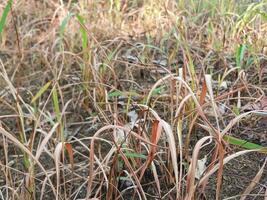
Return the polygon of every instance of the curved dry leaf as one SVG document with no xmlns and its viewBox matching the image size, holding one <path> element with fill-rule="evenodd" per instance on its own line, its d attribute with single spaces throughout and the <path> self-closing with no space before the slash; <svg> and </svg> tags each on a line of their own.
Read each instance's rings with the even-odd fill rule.
<svg viewBox="0 0 267 200">
<path fill-rule="evenodd" d="M 154 110 L 150 108 L 146 105 L 138 104 L 138 106 L 143 107 L 149 111 L 160 123 L 167 136 L 167 138 L 169 145 L 171 156 L 172 163 L 175 176 L 175 178 L 177 190 L 178 191 L 179 176 L 177 161 L 177 156 L 175 140 L 173 132 L 170 125 L 167 122 L 160 118 L 158 114 Z M 177 198 L 179 194 L 179 193 L 180 192 L 177 192 Z"/>
<path fill-rule="evenodd" d="M 48 179 L 48 181 L 50 185 L 55 196 L 56 196 L 56 192 L 54 187 L 53 186 L 51 179 L 50 179 L 48 174 L 47 173 L 47 172 L 37 158 L 29 151 L 27 147 L 26 147 L 16 138 L 11 134 L 5 130 L 5 129 L 0 126 L 0 133 L 4 135 L 6 137 L 13 142 L 14 145 L 18 146 L 21 150 L 27 154 L 34 160 L 44 173 L 45 175 Z"/>
<path fill-rule="evenodd" d="M 38 160 L 40 156 L 44 149 L 46 144 L 47 144 L 49 140 L 52 136 L 59 124 L 60 123 L 56 123 L 46 136 L 41 143 L 39 147 L 36 152 L 36 157 Z"/>
<path fill-rule="evenodd" d="M 120 129 L 127 132 L 128 133 L 133 135 L 133 136 L 147 144 L 154 146 L 154 144 L 148 141 L 130 129 L 126 127 L 115 125 L 108 125 L 101 128 L 96 132 L 92 138 L 90 147 L 89 164 L 90 162 L 89 169 L 89 177 L 87 191 L 87 198 L 89 198 L 91 193 L 92 185 L 94 178 L 94 160 L 95 158 L 96 162 L 101 169 L 103 171 L 107 186 L 108 189 L 108 180 L 105 175 L 103 167 L 101 164 L 101 163 L 96 156 L 94 152 L 94 143 L 96 139 L 101 139 L 97 137 L 106 130 L 111 129 Z M 142 188 L 138 188 L 141 190 L 142 192 Z M 138 181 L 138 178 L 137 179 Z"/>
<path fill-rule="evenodd" d="M 195 180 L 197 167 L 198 155 L 200 150 L 205 146 L 211 143 L 212 141 L 212 136 L 208 136 L 201 138 L 197 143 L 194 148 L 194 149 L 192 157 L 191 164 L 190 164 L 187 176 L 187 194 L 185 199 L 192 199 L 194 194 L 195 188 L 195 184 L 194 186 Z M 204 144 L 204 143 L 209 140 L 211 140 L 206 144 Z"/>
<path fill-rule="evenodd" d="M 264 96 L 259 102 L 251 103 L 249 103 L 244 106 L 243 106 L 242 110 L 245 111 L 251 111 L 258 110 L 267 111 L 267 96 Z"/>
<path fill-rule="evenodd" d="M 241 200 L 245 200 L 248 194 L 250 194 L 250 193 L 259 181 L 262 176 L 263 172 L 264 172 L 265 166 L 267 162 L 267 158 L 266 158 L 264 163 L 258 172 L 249 185 L 243 193 L 243 194 L 240 199 Z"/>
<path fill-rule="evenodd" d="M 47 183 L 47 178 L 46 176 L 42 184 L 40 195 L 40 200 L 43 200 L 43 198 L 45 191 L 45 187 Z"/>
<path fill-rule="evenodd" d="M 158 190 L 158 193 L 161 194 L 160 180 L 159 179 L 156 167 L 154 163 L 155 162 L 152 162 L 151 167 L 152 172 L 155 180 L 156 186 Z"/>
<path fill-rule="evenodd" d="M 150 165 L 153 160 L 155 156 L 156 150 L 156 146 L 159 140 L 162 130 L 162 125 L 161 127 L 160 121 L 156 120 L 153 123 L 152 127 L 151 140 L 151 141 L 155 146 L 151 146 L 148 159 L 147 162 L 148 162 L 147 164 L 147 168 Z"/>
<path fill-rule="evenodd" d="M 256 150 L 245 150 L 237 152 L 225 158 L 224 157 L 223 163 L 224 165 L 228 163 L 231 160 L 239 156 L 243 155 L 247 153 L 261 151 L 258 149 L 254 149 Z M 217 163 L 208 173 L 203 176 L 199 182 L 199 185 L 202 185 L 206 179 L 210 177 L 213 174 L 219 169 L 219 164 L 221 163 Z"/>
<path fill-rule="evenodd" d="M 256 111 L 252 111 L 246 112 L 244 113 L 239 115 L 230 121 L 228 124 L 221 133 L 222 136 L 226 134 L 230 129 L 244 117 L 245 117 L 250 114 L 256 114 L 264 116 L 266 113 L 260 110 L 261 111 L 254 110 Z"/>
<path fill-rule="evenodd" d="M 195 104 L 196 108 L 198 112 L 198 113 L 205 122 L 206 124 L 210 126 L 213 131 L 210 132 L 211 135 L 217 138 L 221 136 L 218 135 L 220 134 L 218 130 L 217 131 L 209 121 L 206 116 L 197 98 L 191 88 L 183 79 L 184 78 L 178 77 L 180 76 L 175 76 L 175 74 L 170 74 L 160 79 L 154 84 L 147 97 L 146 105 L 148 105 L 150 101 L 150 99 L 155 88 L 156 89 L 162 82 L 163 84 L 165 80 L 171 79 L 175 80 L 180 83 L 183 84 L 188 91 L 190 93 L 193 100 Z"/>
<path fill-rule="evenodd" d="M 131 164 L 125 155 L 121 150 L 122 149 L 118 149 L 119 151 L 119 153 L 122 159 L 123 159 L 125 164 L 131 173 L 133 177 L 136 182 L 137 188 L 139 189 L 143 199 L 145 200 L 147 199 L 145 193 L 139 180 L 135 172 L 131 166 Z"/>
</svg>

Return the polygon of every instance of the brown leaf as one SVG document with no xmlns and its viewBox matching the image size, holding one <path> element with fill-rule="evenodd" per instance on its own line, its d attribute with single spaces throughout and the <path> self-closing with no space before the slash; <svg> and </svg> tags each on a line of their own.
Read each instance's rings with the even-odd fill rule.
<svg viewBox="0 0 267 200">
<path fill-rule="evenodd" d="M 156 145 L 160 137 L 161 131 L 161 127 L 158 120 L 155 120 L 153 123 L 152 127 L 151 142 L 152 143 L 155 145 Z M 148 165 L 151 165 L 149 164 L 153 161 L 155 154 L 156 150 L 156 146 L 152 146 L 150 151 L 148 161 Z"/>
<path fill-rule="evenodd" d="M 73 171 L 74 169 L 74 163 L 73 150 L 72 145 L 69 143 L 65 143 L 65 147 L 68 153 L 68 154 L 70 161 L 72 169 Z"/>
<path fill-rule="evenodd" d="M 200 105 L 203 105 L 205 101 L 205 99 L 207 92 L 207 88 L 206 81 L 204 80 L 201 93 L 200 96 Z"/>
</svg>

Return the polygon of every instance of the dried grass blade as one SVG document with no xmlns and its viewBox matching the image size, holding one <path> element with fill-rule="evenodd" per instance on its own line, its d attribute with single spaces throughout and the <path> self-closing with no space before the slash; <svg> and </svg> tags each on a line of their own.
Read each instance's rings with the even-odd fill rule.
<svg viewBox="0 0 267 200">
<path fill-rule="evenodd" d="M 248 112 L 241 114 L 230 121 L 228 124 L 221 133 L 222 136 L 225 134 L 237 123 L 244 117 L 245 117 L 250 114 L 257 112 L 255 111 L 252 111 Z"/>
<path fill-rule="evenodd" d="M 239 156 L 243 155 L 247 153 L 253 152 L 257 152 L 261 150 L 257 149 L 253 150 L 245 150 L 237 152 L 225 158 L 224 157 L 223 163 L 224 165 L 228 163 L 231 160 Z M 213 174 L 219 169 L 219 164 L 216 164 L 213 168 L 200 179 L 199 184 L 200 185 L 202 185 L 206 180 L 208 178 Z"/>
<path fill-rule="evenodd" d="M 262 176 L 263 172 L 264 172 L 265 166 L 267 162 L 267 158 L 266 157 L 265 161 L 260 169 L 249 185 L 245 190 L 242 195 L 240 199 L 241 200 L 245 200 L 248 194 L 250 194 L 250 193 L 259 181 Z M 267 197 L 266 195 L 265 199 Z"/>
<path fill-rule="evenodd" d="M 74 168 L 74 162 L 73 149 L 71 144 L 69 143 L 65 143 L 65 147 L 67 151 L 71 165 L 72 171 L 73 174 Z"/>
<path fill-rule="evenodd" d="M 155 146 L 151 146 L 150 152 L 149 154 L 147 168 L 150 165 L 153 160 L 155 156 L 156 150 L 156 146 L 159 140 L 162 130 L 162 127 L 159 121 L 157 120 L 156 119 L 153 123 L 152 128 L 151 143 L 153 143 Z"/>
<path fill-rule="evenodd" d="M 5 129 L 0 126 L 0 133 L 2 134 L 9 139 L 24 152 L 28 154 L 38 165 L 44 173 L 45 175 L 48 179 L 49 183 L 51 186 L 51 188 L 55 196 L 56 196 L 56 191 L 53 185 L 51 180 L 48 175 L 47 172 L 39 161 L 22 143 L 11 134 L 5 130 Z"/>
<path fill-rule="evenodd" d="M 52 136 L 59 124 L 60 123 L 56 123 L 46 136 L 41 143 L 40 146 L 37 150 L 36 154 L 36 158 L 39 159 L 39 158 L 42 153 L 44 149 L 46 144 L 47 144 L 49 140 Z"/>
<path fill-rule="evenodd" d="M 141 198 L 145 200 L 147 199 L 145 193 L 139 180 L 137 176 L 136 175 L 136 174 L 131 166 L 131 164 L 128 160 L 124 153 L 119 149 L 118 148 L 120 155 L 124 161 L 124 162 L 131 173 L 136 182 L 137 186 L 138 187 L 141 194 L 143 198 Z"/>
<path fill-rule="evenodd" d="M 218 110 L 214 97 L 213 93 L 212 80 L 212 76 L 210 74 L 206 74 L 205 76 L 205 80 L 208 92 L 209 92 L 209 94 L 211 101 L 212 106 L 214 115 L 216 120 L 217 128 L 219 131 L 220 129 L 219 121 L 218 117 L 218 113 L 217 110 Z M 220 134 L 218 137 L 220 138 Z"/>
<path fill-rule="evenodd" d="M 149 110 L 152 115 L 159 121 L 160 121 L 160 123 L 167 136 L 167 138 L 171 155 L 171 158 L 174 171 L 175 177 L 176 186 L 177 192 L 177 199 L 179 195 L 178 191 L 179 189 L 178 185 L 179 181 L 179 176 L 177 161 L 177 156 L 175 140 L 173 132 L 170 125 L 159 117 L 159 115 L 152 109 L 145 105 L 139 104 L 138 105 L 138 106 L 143 107 L 147 110 Z"/>
<path fill-rule="evenodd" d="M 158 191 L 158 194 L 161 195 L 161 190 L 160 183 L 157 171 L 155 164 L 152 162 L 151 167 L 155 181 Z"/>
<path fill-rule="evenodd" d="M 140 182 L 146 170 L 151 164 L 154 159 L 156 151 L 156 146 L 160 137 L 162 131 L 162 127 L 159 120 L 155 120 L 153 123 L 152 127 L 151 142 L 155 146 L 151 146 L 147 160 L 140 174 L 139 178 Z"/>
<path fill-rule="evenodd" d="M 205 99 L 207 92 L 207 85 L 205 79 L 204 79 L 202 88 L 200 96 L 200 105 L 203 105 L 205 101 Z"/>
<path fill-rule="evenodd" d="M 143 141 L 143 142 L 152 146 L 156 146 L 154 144 L 148 141 L 130 129 L 129 128 L 116 125 L 108 125 L 101 128 L 96 132 L 92 138 L 90 147 L 89 166 L 89 176 L 87 192 L 87 198 L 91 198 L 90 197 L 92 189 L 92 185 L 94 177 L 94 159 L 96 159 L 96 162 L 102 170 L 103 172 L 103 174 L 105 170 L 101 167 L 101 164 L 97 158 L 94 153 L 94 144 L 96 139 L 100 139 L 97 137 L 103 132 L 109 129 L 121 129 L 132 135 L 137 139 Z M 105 178 L 106 182 L 108 183 L 108 179 L 106 178 L 105 174 L 104 174 Z M 173 140 L 172 142 L 174 142 L 174 137 Z M 107 188 L 108 186 L 108 184 L 107 183 Z M 160 119 L 159 116 L 158 118 Z M 175 143 L 174 146 L 175 148 Z M 137 179 L 138 181 L 138 178 Z"/>
<path fill-rule="evenodd" d="M 56 169 L 56 178 L 57 182 L 56 189 L 56 200 L 60 199 L 59 198 L 59 193 L 60 177 L 60 168 L 59 166 L 60 162 L 60 158 L 62 150 L 63 144 L 61 141 L 60 143 L 58 143 L 55 149 L 54 154 L 54 158 Z"/>
<path fill-rule="evenodd" d="M 225 153 L 225 150 L 222 143 L 217 143 L 218 147 L 219 161 L 219 167 L 217 176 L 217 180 L 216 195 L 216 200 L 219 200 L 221 187 L 222 186 L 222 182 L 223 168 L 223 161 Z"/>
<path fill-rule="evenodd" d="M 194 195 L 195 189 L 195 184 L 194 186 L 195 181 L 195 177 L 197 165 L 199 151 L 205 146 L 209 144 L 212 140 L 212 136 L 206 136 L 199 140 L 195 146 L 194 149 L 190 166 L 189 165 L 189 170 L 187 176 L 187 185 L 186 190 L 187 188 L 187 194 L 185 199 L 191 200 L 191 198 L 192 200 Z M 204 143 L 209 140 L 211 141 L 205 145 Z"/>
</svg>

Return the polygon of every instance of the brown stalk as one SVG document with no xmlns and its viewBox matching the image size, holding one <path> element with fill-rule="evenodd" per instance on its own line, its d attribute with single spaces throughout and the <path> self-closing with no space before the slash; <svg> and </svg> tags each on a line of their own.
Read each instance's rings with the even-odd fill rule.
<svg viewBox="0 0 267 200">
<path fill-rule="evenodd" d="M 222 183 L 223 168 L 224 164 L 223 161 L 225 153 L 225 150 L 223 144 L 219 142 L 217 142 L 217 146 L 219 155 L 219 167 L 217 176 L 217 180 L 216 195 L 216 200 L 219 200 L 220 198 L 220 194 Z"/>
</svg>

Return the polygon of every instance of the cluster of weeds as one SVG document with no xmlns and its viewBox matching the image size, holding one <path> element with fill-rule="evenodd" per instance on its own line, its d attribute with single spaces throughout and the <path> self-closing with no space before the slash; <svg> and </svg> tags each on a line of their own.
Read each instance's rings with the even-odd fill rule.
<svg viewBox="0 0 267 200">
<path fill-rule="evenodd" d="M 267 90 L 267 44 L 266 1 L 206 0 L 189 1 L 161 0 L 98 0 L 63 0 L 27 1 L 7 0 L 0 3 L 0 139 L 0 199 L 200 199 L 220 199 L 224 197 L 246 199 L 266 172 L 266 140 Z M 231 161 L 249 153 L 255 152 L 263 158 L 263 162 L 256 163 L 258 170 L 249 184 L 236 194 L 223 194 L 223 184 L 224 166 Z M 262 134 L 258 144 L 235 133 L 248 121 L 261 123 Z M 261 185 L 260 192 L 253 196 L 267 198 L 266 183 Z M 211 198 L 208 194 L 211 186 L 214 191 Z"/>
</svg>

